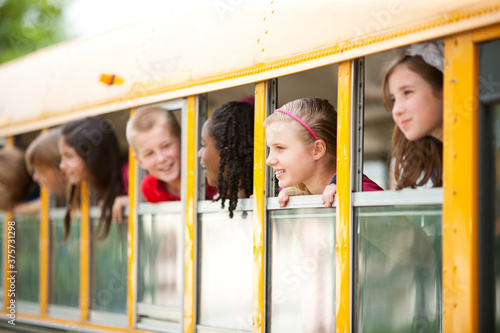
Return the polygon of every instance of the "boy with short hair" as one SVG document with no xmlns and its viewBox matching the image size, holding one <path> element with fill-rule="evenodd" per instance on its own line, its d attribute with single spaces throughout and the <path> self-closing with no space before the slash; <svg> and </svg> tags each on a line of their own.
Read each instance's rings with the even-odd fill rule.
<svg viewBox="0 0 500 333">
<path fill-rule="evenodd" d="M 160 107 L 153 106 L 144 108 L 137 111 L 128 122 L 126 128 L 126 137 L 140 166 L 149 173 L 142 182 L 140 187 L 143 195 L 146 200 L 153 203 L 164 201 L 175 201 L 180 200 L 181 184 L 181 130 L 177 121 L 172 113 Z"/>
<path fill-rule="evenodd" d="M 126 137 L 140 166 L 149 173 L 142 182 L 140 187 L 143 195 L 146 200 L 153 203 L 164 201 L 175 201 L 180 200 L 181 186 L 181 129 L 173 113 L 160 107 L 154 106 L 138 110 L 129 120 L 126 127 Z M 207 199 L 212 199 L 216 192 L 216 188 L 207 185 Z"/>
</svg>

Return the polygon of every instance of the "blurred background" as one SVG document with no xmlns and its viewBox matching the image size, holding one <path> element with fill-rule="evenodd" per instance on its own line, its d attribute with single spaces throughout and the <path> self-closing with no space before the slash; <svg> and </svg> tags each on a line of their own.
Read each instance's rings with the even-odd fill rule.
<svg viewBox="0 0 500 333">
<path fill-rule="evenodd" d="M 26 54 L 51 45 L 71 39 L 92 36 L 127 24 L 176 7 L 177 1 L 145 0 L 40 0 L 0 0 L 0 64 L 9 61 Z"/>
</svg>

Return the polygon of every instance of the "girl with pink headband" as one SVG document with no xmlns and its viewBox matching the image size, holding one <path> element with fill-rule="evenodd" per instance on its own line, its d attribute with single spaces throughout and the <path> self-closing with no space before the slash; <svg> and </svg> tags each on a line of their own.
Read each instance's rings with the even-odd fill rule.
<svg viewBox="0 0 500 333">
<path fill-rule="evenodd" d="M 326 100 L 315 98 L 302 98 L 288 103 L 278 109 L 265 120 L 264 125 L 266 129 L 266 141 L 269 148 L 269 155 L 265 163 L 272 167 L 282 190 L 279 195 L 280 206 L 284 208 L 290 195 L 323 194 L 323 204 L 328 207 L 333 203 L 333 198 L 336 191 L 336 178 L 337 114 L 334 107 Z M 379 186 L 365 176 L 363 177 L 363 191 L 383 190 Z"/>
</svg>

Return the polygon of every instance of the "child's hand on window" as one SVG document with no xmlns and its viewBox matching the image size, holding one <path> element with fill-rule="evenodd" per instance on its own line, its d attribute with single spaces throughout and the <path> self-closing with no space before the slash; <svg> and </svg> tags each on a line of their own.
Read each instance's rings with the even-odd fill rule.
<svg viewBox="0 0 500 333">
<path fill-rule="evenodd" d="M 115 198 L 112 209 L 112 221 L 115 223 L 120 223 L 124 221 L 124 219 L 123 212 L 125 207 L 128 206 L 129 202 L 129 197 L 125 195 L 121 196 L 119 196 Z"/>
<path fill-rule="evenodd" d="M 289 201 L 289 195 L 287 194 L 285 189 L 284 189 L 280 191 L 278 195 L 278 201 L 281 209 L 282 208 L 286 206 L 288 201 Z"/>
<path fill-rule="evenodd" d="M 334 201 L 334 198 L 337 191 L 337 187 L 336 184 L 331 184 L 327 186 L 323 192 L 322 197 L 323 203 L 325 206 L 326 207 L 331 207 Z"/>
</svg>

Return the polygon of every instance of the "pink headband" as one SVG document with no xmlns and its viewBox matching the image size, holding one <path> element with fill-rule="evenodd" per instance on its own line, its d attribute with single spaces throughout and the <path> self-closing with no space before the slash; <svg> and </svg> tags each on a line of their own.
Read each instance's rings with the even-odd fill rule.
<svg viewBox="0 0 500 333">
<path fill-rule="evenodd" d="M 281 112 L 286 114 L 292 117 L 308 130 L 315 139 L 318 140 L 319 138 L 315 133 L 307 124 L 294 114 L 290 112 L 283 109 L 277 109 L 273 112 Z"/>
</svg>

